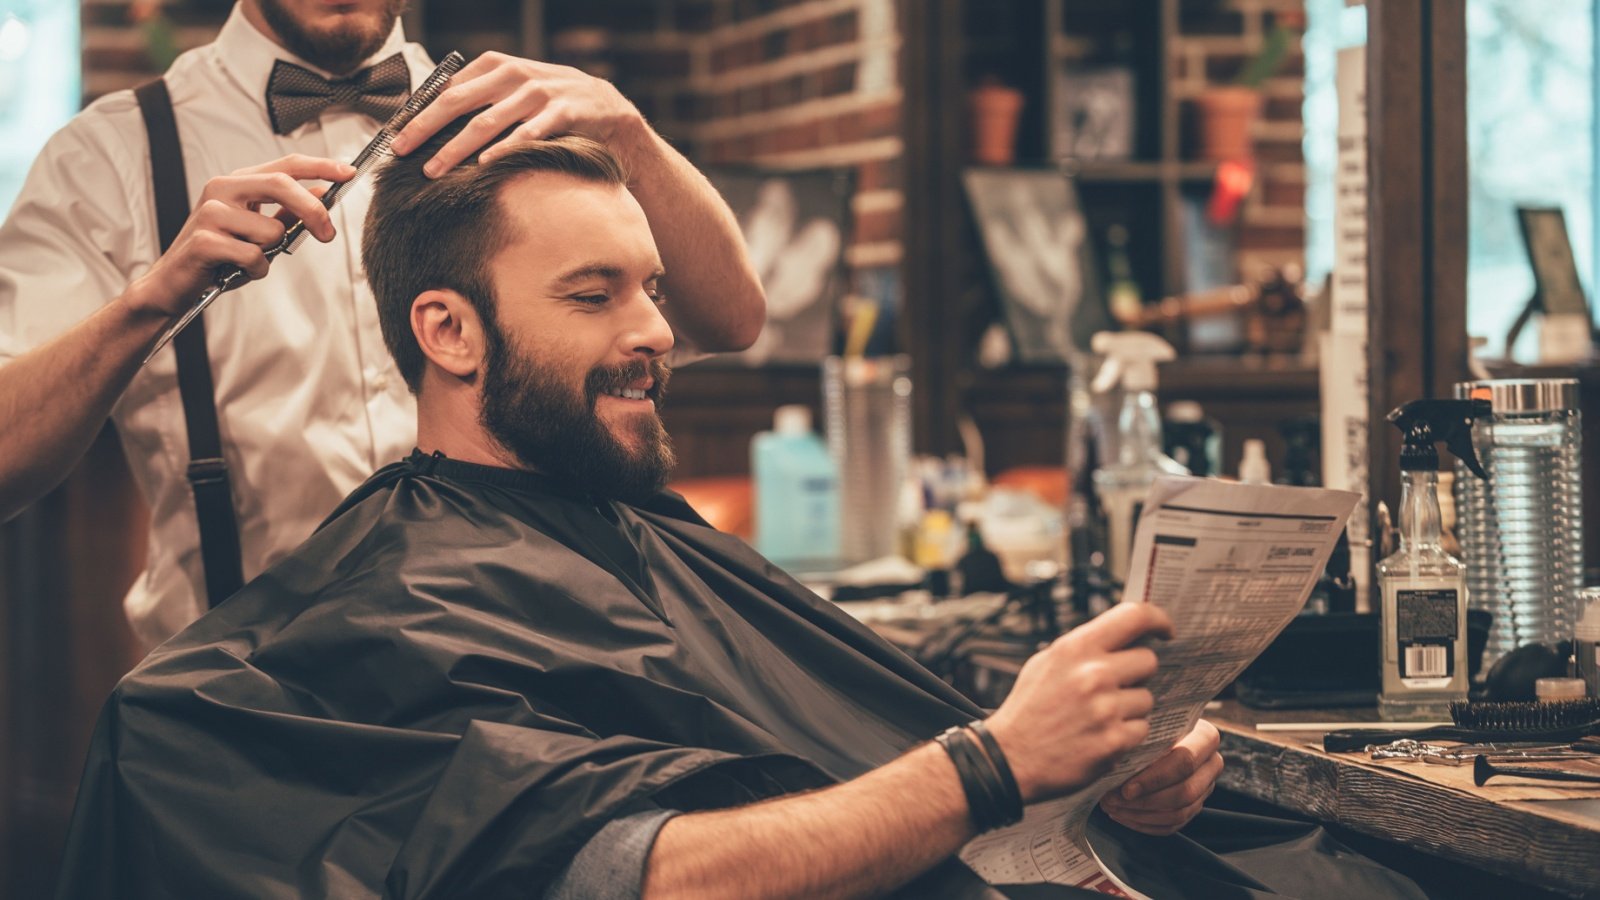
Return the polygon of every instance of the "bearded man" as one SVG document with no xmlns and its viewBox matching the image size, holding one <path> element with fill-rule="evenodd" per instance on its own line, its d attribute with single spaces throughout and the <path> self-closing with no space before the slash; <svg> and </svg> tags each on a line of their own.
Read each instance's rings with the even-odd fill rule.
<svg viewBox="0 0 1600 900">
<path fill-rule="evenodd" d="M 0 421 L 27 425 L 0 430 L 0 522 L 58 485 L 110 418 L 153 515 L 147 567 L 125 598 L 126 614 L 147 648 L 162 641 L 295 547 L 351 489 L 416 443 L 414 401 L 387 355 L 358 248 L 371 186 L 357 186 L 329 213 L 305 183 L 348 179 L 351 161 L 434 66 L 420 47 L 405 41 L 398 18 L 402 0 L 240 0 L 213 43 L 181 55 L 158 84 L 103 96 L 55 135 L 41 153 L 0 233 Z M 732 214 L 704 178 L 663 140 L 609 83 L 569 68 L 488 53 L 459 71 L 450 88 L 393 142 L 402 155 L 467 110 L 483 109 L 451 142 L 433 147 L 429 172 L 441 173 L 506 132 L 519 139 L 573 131 L 605 142 L 635 173 L 634 195 L 658 233 L 677 299 L 668 315 L 679 348 L 713 351 L 747 347 L 761 330 L 765 302 Z M 259 279 L 268 271 L 263 251 L 284 233 L 275 208 L 305 220 L 315 237 L 273 276 L 219 300 L 169 348 L 140 366 L 158 338 L 212 281 L 219 266 L 234 264 Z M 175 208 L 170 228 L 151 213 Z"/>
<path fill-rule="evenodd" d="M 668 378 L 667 276 L 646 216 L 615 157 L 588 139 L 527 142 L 429 181 L 409 159 L 381 175 L 363 247 L 389 352 L 418 399 L 418 449 L 359 488 L 303 546 L 145 660 L 118 688 L 101 717 L 73 824 L 59 896 L 604 898 L 1074 896 L 1070 887 L 991 888 L 955 856 L 975 833 L 1017 819 L 1024 804 L 1083 787 L 1148 734 L 1156 653 L 1134 642 L 1171 633 L 1164 612 L 1128 603 L 1071 632 L 1029 660 L 1005 704 L 990 716 L 662 489 L 672 455 L 656 409 Z M 1194 818 L 1221 768 L 1215 728 L 1203 723 L 1103 805 L 1109 835 L 1135 847 L 1141 886 L 1161 897 L 1264 890 L 1258 852 L 1229 867 L 1183 838 L 1163 838 Z M 1350 861 L 1366 880 L 1333 879 L 1315 856 L 1293 864 L 1295 882 L 1379 897 L 1399 883 Z"/>
</svg>

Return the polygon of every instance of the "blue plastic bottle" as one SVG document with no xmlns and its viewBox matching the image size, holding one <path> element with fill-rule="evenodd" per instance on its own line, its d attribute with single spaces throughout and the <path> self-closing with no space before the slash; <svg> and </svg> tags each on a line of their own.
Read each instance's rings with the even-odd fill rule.
<svg viewBox="0 0 1600 900">
<path fill-rule="evenodd" d="M 812 430 L 811 409 L 802 405 L 787 405 L 776 409 L 774 430 L 756 434 L 751 449 L 756 515 L 755 541 L 759 552 L 784 568 L 799 571 L 827 571 L 836 567 L 839 557 L 840 519 L 837 470 L 825 444 Z"/>
</svg>

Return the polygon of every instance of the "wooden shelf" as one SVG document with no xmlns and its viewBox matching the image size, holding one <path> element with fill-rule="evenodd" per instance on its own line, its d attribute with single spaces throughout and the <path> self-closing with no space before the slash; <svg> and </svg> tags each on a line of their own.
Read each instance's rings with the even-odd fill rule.
<svg viewBox="0 0 1600 900">
<path fill-rule="evenodd" d="M 1193 162 L 1118 160 L 1084 160 L 1068 163 L 1068 170 L 1079 182 L 1112 184 L 1161 183 L 1198 184 L 1213 181 L 1218 164 L 1204 161 Z"/>
<path fill-rule="evenodd" d="M 1160 394 L 1164 400 L 1198 398 L 1202 395 L 1227 395 L 1237 397 L 1315 398 L 1319 388 L 1318 367 L 1293 357 L 1260 356 L 1191 355 L 1160 366 Z M 1067 367 L 1061 366 L 1016 366 L 975 372 L 968 387 L 969 396 L 985 400 L 998 399 L 1003 395 L 1063 394 Z"/>
<path fill-rule="evenodd" d="M 1319 408 L 1319 369 L 1293 357 L 1191 356 L 1160 366 L 1159 401 L 1162 406 L 1181 400 L 1197 401 L 1223 428 L 1223 465 L 1230 468 L 1238 462 L 1246 438 L 1266 440 L 1270 459 L 1281 460 L 1285 449 L 1278 423 L 1316 415 Z M 958 389 L 960 407 L 975 420 L 986 440 L 987 468 L 993 473 L 1018 465 L 1059 465 L 1064 451 L 1067 367 L 1063 366 L 1009 367 L 972 372 Z"/>
</svg>

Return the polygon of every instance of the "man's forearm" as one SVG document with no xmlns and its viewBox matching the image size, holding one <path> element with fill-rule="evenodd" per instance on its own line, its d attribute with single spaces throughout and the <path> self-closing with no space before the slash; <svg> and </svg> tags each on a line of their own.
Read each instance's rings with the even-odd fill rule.
<svg viewBox="0 0 1600 900">
<path fill-rule="evenodd" d="M 6 521 L 59 484 L 85 452 L 136 373 L 146 352 L 170 320 L 163 315 L 137 312 L 120 297 L 53 340 L 0 367 L 0 443 L 0 521 Z"/>
<path fill-rule="evenodd" d="M 954 853 L 975 834 L 955 768 L 941 747 L 927 743 L 891 763 L 844 784 L 819 791 L 734 809 L 677 816 L 662 828 L 649 859 L 644 892 L 645 898 L 724 898 L 861 897 L 880 895 L 909 881 Z"/>
<path fill-rule="evenodd" d="M 632 173 L 631 189 L 646 213 L 667 272 L 668 300 L 664 312 L 675 331 L 697 349 L 712 352 L 740 350 L 754 342 L 765 322 L 765 297 L 747 252 L 737 219 L 705 176 L 642 121 L 613 148 L 621 155 Z"/>
</svg>

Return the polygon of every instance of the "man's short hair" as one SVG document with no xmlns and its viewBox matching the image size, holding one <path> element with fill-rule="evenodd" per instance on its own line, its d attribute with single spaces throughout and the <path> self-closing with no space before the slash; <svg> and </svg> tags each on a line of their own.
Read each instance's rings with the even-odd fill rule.
<svg viewBox="0 0 1600 900">
<path fill-rule="evenodd" d="M 436 180 L 423 174 L 422 166 L 471 119 L 471 113 L 453 122 L 407 156 L 395 159 L 379 172 L 363 236 L 362 254 L 368 280 L 374 293 L 384 342 L 412 393 L 418 392 L 426 360 L 410 327 L 410 309 L 416 297 L 427 290 L 450 289 L 468 298 L 489 330 L 497 327 L 493 286 L 488 261 L 515 237 L 500 202 L 501 189 L 514 178 L 536 172 L 553 172 L 596 183 L 626 185 L 627 176 L 619 162 L 604 146 L 590 139 L 572 135 L 525 142 L 486 165 L 478 162 L 477 153 Z"/>
</svg>

